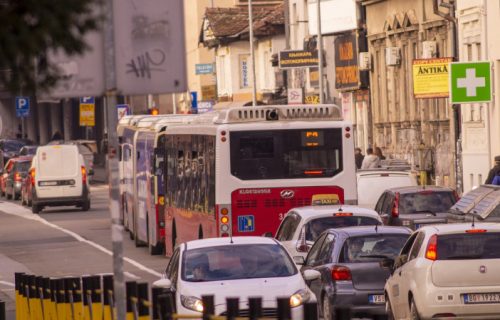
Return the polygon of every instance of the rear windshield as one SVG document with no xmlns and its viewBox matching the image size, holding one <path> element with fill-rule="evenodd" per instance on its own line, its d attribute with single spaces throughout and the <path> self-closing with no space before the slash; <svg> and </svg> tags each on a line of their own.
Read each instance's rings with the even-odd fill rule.
<svg viewBox="0 0 500 320">
<path fill-rule="evenodd" d="M 292 130 L 248 131 L 238 131 L 230 133 L 231 174 L 243 180 L 306 178 L 331 177 L 342 171 L 342 129 L 314 129 Z"/>
<path fill-rule="evenodd" d="M 394 259 L 399 253 L 409 237 L 409 234 L 375 234 L 377 235 L 358 236 L 347 239 L 342 249 L 339 260 L 343 263 L 358 263 L 378 261 L 382 259 Z"/>
<path fill-rule="evenodd" d="M 15 170 L 19 172 L 27 172 L 29 169 L 31 165 L 31 162 L 29 161 L 26 161 L 22 162 L 17 162 L 15 166 Z"/>
<path fill-rule="evenodd" d="M 493 233 L 484 232 L 486 233 L 468 233 L 448 235 L 439 235 L 437 238 L 437 260 L 455 260 L 478 259 L 500 259 L 500 233 L 497 232 Z"/>
<path fill-rule="evenodd" d="M 379 225 L 380 223 L 377 219 L 369 217 L 349 216 L 337 217 L 328 217 L 320 218 L 312 220 L 305 225 L 306 237 L 306 241 L 315 241 L 321 234 L 324 231 L 331 228 L 339 228 L 356 226 Z"/>
<path fill-rule="evenodd" d="M 424 191 L 424 192 L 404 194 L 400 194 L 399 207 L 399 214 L 427 213 L 447 212 L 450 207 L 454 204 L 456 200 L 452 192 L 447 192 L 439 191 L 441 192 Z"/>
<path fill-rule="evenodd" d="M 24 142 L 18 141 L 12 140 L 14 141 L 5 141 L 4 144 L 4 150 L 8 152 L 19 152 L 21 148 L 26 144 Z"/>
</svg>

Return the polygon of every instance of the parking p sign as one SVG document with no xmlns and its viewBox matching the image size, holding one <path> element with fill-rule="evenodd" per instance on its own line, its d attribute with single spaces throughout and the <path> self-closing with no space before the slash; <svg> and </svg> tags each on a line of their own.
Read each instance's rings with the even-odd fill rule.
<svg viewBox="0 0 500 320">
<path fill-rule="evenodd" d="M 456 62 L 450 64 L 450 86 L 451 102 L 455 104 L 466 103 L 472 103 L 491 102 L 491 62 Z"/>
<path fill-rule="evenodd" d="M 27 117 L 29 116 L 30 108 L 30 101 L 29 97 L 28 97 L 19 96 L 15 98 L 15 102 L 16 116 L 21 118 L 23 117 Z"/>
</svg>

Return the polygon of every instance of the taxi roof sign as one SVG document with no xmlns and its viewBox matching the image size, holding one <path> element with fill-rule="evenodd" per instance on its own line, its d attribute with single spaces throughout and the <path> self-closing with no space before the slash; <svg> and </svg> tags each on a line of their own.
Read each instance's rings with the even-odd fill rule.
<svg viewBox="0 0 500 320">
<path fill-rule="evenodd" d="M 340 202 L 338 194 L 315 194 L 317 195 L 313 195 L 311 202 L 312 205 L 335 205 L 340 204 Z"/>
</svg>

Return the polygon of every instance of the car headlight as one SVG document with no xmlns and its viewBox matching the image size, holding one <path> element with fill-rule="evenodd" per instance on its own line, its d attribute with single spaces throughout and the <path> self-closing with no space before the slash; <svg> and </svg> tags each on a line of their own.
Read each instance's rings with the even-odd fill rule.
<svg viewBox="0 0 500 320">
<path fill-rule="evenodd" d="M 310 294 L 308 290 L 301 289 L 295 293 L 290 297 L 290 305 L 293 309 L 293 307 L 297 307 L 308 301 L 310 298 Z"/>
<path fill-rule="evenodd" d="M 199 298 L 191 296 L 186 296 L 180 295 L 181 300 L 181 304 L 186 308 L 195 311 L 199 312 L 203 312 L 203 304 L 201 300 Z"/>
</svg>

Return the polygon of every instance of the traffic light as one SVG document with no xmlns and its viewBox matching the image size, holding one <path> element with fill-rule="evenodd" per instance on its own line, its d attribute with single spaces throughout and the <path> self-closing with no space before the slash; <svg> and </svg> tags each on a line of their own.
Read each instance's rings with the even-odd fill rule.
<svg viewBox="0 0 500 320">
<path fill-rule="evenodd" d="M 149 109 L 149 113 L 150 115 L 154 115 L 155 116 L 159 114 L 159 109 L 156 107 L 152 107 L 154 108 Z"/>
</svg>

